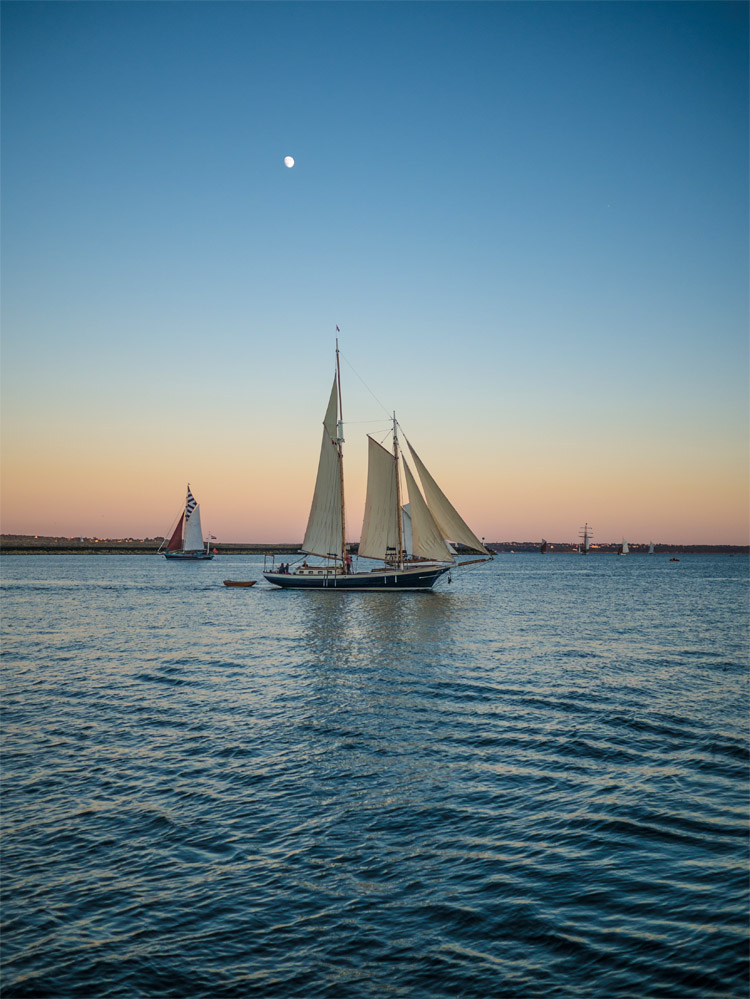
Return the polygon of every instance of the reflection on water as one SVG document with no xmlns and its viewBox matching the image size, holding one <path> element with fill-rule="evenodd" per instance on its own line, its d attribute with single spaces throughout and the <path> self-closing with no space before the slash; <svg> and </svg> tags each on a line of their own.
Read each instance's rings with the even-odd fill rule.
<svg viewBox="0 0 750 999">
<path fill-rule="evenodd" d="M 352 793 L 361 816 L 394 805 L 397 800 L 413 797 L 415 783 L 434 772 L 439 763 L 426 752 L 427 744 L 435 740 L 434 729 L 425 726 L 426 712 L 414 708 L 432 697 L 431 685 L 451 656 L 453 628 L 457 622 L 455 605 L 446 594 L 358 594 L 300 593 L 301 660 L 308 673 L 307 713 L 299 720 L 309 734 L 308 746 L 317 745 L 324 755 L 321 763 L 329 779 L 345 772 L 344 794 Z M 390 777 L 385 787 L 373 779 L 386 765 Z"/>
<path fill-rule="evenodd" d="M 311 593 L 294 593 L 301 606 L 300 620 L 303 644 L 310 662 L 353 671 L 363 666 L 396 668 L 412 654 L 431 660 L 438 657 L 438 648 L 452 641 L 452 627 L 458 611 L 448 595 L 440 593 Z"/>
</svg>

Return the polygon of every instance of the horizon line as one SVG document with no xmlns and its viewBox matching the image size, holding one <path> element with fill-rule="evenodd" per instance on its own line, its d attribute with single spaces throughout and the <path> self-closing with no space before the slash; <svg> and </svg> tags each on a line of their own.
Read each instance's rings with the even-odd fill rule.
<svg viewBox="0 0 750 999">
<path fill-rule="evenodd" d="M 117 538 L 111 537 L 71 535 L 37 535 L 2 533 L 0 537 L 0 545 L 4 542 L 67 542 L 96 544 L 100 543 L 115 544 L 156 544 L 164 541 L 165 537 L 161 535 L 139 538 L 130 536 Z M 648 540 L 644 542 L 638 541 L 627 541 L 630 548 L 648 548 L 653 542 L 654 548 L 728 548 L 743 549 L 750 552 L 750 547 L 747 543 L 723 542 L 665 542 Z M 280 546 L 302 550 L 302 541 L 269 540 L 265 541 L 224 541 L 214 537 L 212 546 L 252 547 L 257 548 Z M 483 541 L 485 547 L 525 547 L 536 548 L 540 547 L 544 539 L 520 540 L 505 540 Z M 573 541 L 546 541 L 548 548 L 580 548 L 580 539 Z M 589 550 L 619 546 L 622 542 L 621 538 L 591 544 Z M 357 546 L 358 541 L 348 541 L 348 545 Z"/>
</svg>

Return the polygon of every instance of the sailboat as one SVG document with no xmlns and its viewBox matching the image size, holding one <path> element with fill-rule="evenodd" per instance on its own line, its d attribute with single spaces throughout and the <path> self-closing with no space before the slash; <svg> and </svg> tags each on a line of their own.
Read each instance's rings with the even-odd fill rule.
<svg viewBox="0 0 750 999">
<path fill-rule="evenodd" d="M 343 429 L 339 353 L 337 340 L 335 375 L 324 419 L 319 465 L 308 522 L 302 546 L 303 554 L 321 557 L 324 564 L 308 565 L 307 560 L 291 570 L 263 572 L 269 582 L 283 588 L 362 590 L 430 590 L 455 564 L 455 550 L 447 540 L 490 558 L 491 554 L 463 520 L 434 480 L 410 443 L 406 441 L 421 487 L 402 453 L 395 414 L 392 419 L 392 451 L 368 435 L 368 473 L 364 515 L 358 555 L 384 564 L 370 570 L 352 571 L 346 540 L 343 457 Z M 409 501 L 403 502 L 401 476 L 402 465 Z"/>
<path fill-rule="evenodd" d="M 546 540 L 542 539 L 541 545 L 539 551 L 540 549 L 540 553 L 544 554 L 547 552 L 548 544 Z"/>
<path fill-rule="evenodd" d="M 652 540 L 649 544 L 649 546 L 647 554 L 654 554 L 654 544 Z"/>
<path fill-rule="evenodd" d="M 590 549 L 590 545 L 592 534 L 588 522 L 580 529 L 579 534 L 583 544 L 578 547 L 578 553 L 588 554 Z"/>
<path fill-rule="evenodd" d="M 618 550 L 618 555 L 625 555 L 629 554 L 629 549 L 628 544 L 624 538 L 623 538 Z"/>
<path fill-rule="evenodd" d="M 159 548 L 158 553 L 163 553 L 166 559 L 183 560 L 212 560 L 214 556 L 210 551 L 210 539 L 206 540 L 204 545 L 200 514 L 200 506 L 195 500 L 188 482 L 186 501 L 175 527 L 164 549 L 163 545 Z"/>
</svg>

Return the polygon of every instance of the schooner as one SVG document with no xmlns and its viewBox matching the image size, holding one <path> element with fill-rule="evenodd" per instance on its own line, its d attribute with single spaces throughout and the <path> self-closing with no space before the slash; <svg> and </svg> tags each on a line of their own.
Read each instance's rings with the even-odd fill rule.
<svg viewBox="0 0 750 999">
<path fill-rule="evenodd" d="M 587 523 L 579 530 L 579 536 L 584 544 L 578 546 L 578 553 L 588 554 L 590 550 L 590 546 L 592 535 L 591 529 Z"/>
<path fill-rule="evenodd" d="M 401 450 L 395 413 L 392 422 L 392 450 L 387 449 L 368 435 L 368 475 L 363 523 L 359 547 L 359 557 L 385 563 L 371 570 L 352 571 L 346 540 L 343 458 L 343 428 L 338 340 L 336 346 L 336 369 L 324 420 L 318 471 L 302 550 L 305 554 L 322 558 L 323 564 L 309 565 L 305 561 L 292 570 L 263 572 L 268 581 L 282 588 L 301 588 L 363 590 L 428 590 L 456 564 L 455 551 L 447 539 L 489 559 L 492 555 L 466 524 L 437 484 L 410 443 L 406 441 L 422 489 Z M 400 469 L 403 465 L 408 501 L 404 503 Z"/>
</svg>

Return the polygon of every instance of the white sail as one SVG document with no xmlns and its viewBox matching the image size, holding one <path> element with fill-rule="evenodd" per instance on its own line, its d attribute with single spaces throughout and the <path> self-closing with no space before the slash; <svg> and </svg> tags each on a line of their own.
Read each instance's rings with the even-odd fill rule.
<svg viewBox="0 0 750 999">
<path fill-rule="evenodd" d="M 407 443 L 419 475 L 427 505 L 442 533 L 443 539 L 449 539 L 453 542 L 462 544 L 475 551 L 486 554 L 490 554 L 464 521 L 436 483 L 407 439 Z"/>
<path fill-rule="evenodd" d="M 303 552 L 322 556 L 342 554 L 342 514 L 343 502 L 338 447 L 338 409 L 337 380 L 335 376 L 324 421 L 322 442 L 317 477 L 307 526 L 302 547 Z"/>
<path fill-rule="evenodd" d="M 654 543 L 650 541 L 648 552 L 648 554 L 653 554 L 654 552 Z"/>
<path fill-rule="evenodd" d="M 621 550 L 623 555 L 627 554 L 629 553 L 629 549 L 628 544 L 624 538 L 622 540 L 622 548 Z"/>
<path fill-rule="evenodd" d="M 189 517 L 188 517 L 184 526 L 183 543 L 183 551 L 198 551 L 203 549 L 204 545 L 200 514 L 200 505 L 196 505 Z"/>
<path fill-rule="evenodd" d="M 410 504 L 406 503 L 402 508 L 402 533 L 404 550 L 407 556 L 411 556 L 414 554 L 413 547 L 413 538 L 412 523 L 410 509 Z M 456 555 L 457 551 L 450 542 L 444 539 L 447 548 L 451 555 Z"/>
<path fill-rule="evenodd" d="M 402 531 L 403 547 L 407 556 L 413 556 L 412 524 L 410 510 L 410 506 L 408 503 L 402 506 L 401 517 L 402 515 Z"/>
<path fill-rule="evenodd" d="M 408 465 L 404 459 L 403 464 L 406 478 L 412 527 L 413 555 L 440 562 L 453 562 L 453 557 L 445 542 L 441 531 L 425 501 L 419 489 Z"/>
<path fill-rule="evenodd" d="M 402 530 L 403 550 L 407 556 L 413 556 L 413 538 L 412 523 L 409 503 L 402 505 Z M 446 546 L 452 555 L 457 554 L 455 549 L 450 543 L 446 541 Z"/>
<path fill-rule="evenodd" d="M 383 560 L 387 554 L 399 556 L 398 549 L 398 537 L 396 463 L 394 455 L 368 436 L 368 474 L 364 516 L 359 549 L 359 556 Z"/>
</svg>

